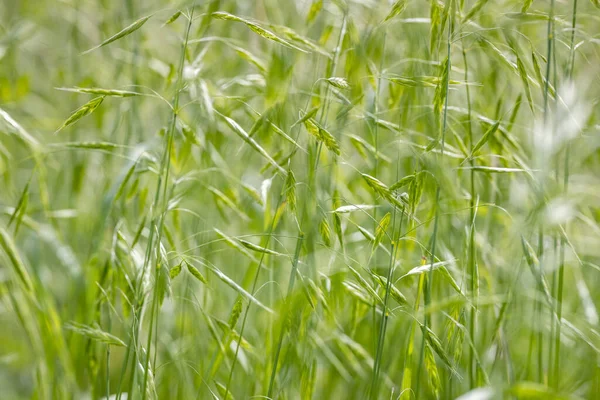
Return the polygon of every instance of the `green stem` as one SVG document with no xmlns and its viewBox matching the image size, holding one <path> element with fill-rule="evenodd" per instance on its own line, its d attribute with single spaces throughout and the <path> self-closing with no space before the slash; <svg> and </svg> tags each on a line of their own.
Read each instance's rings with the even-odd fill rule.
<svg viewBox="0 0 600 400">
<path fill-rule="evenodd" d="M 560 385 L 560 376 L 559 372 L 560 360 L 560 347 L 562 309 L 563 298 L 564 276 L 565 246 L 566 238 L 563 234 L 561 238 L 560 247 L 558 279 L 557 296 L 557 318 L 555 338 L 555 350 L 553 380 L 556 390 Z M 573 5 L 570 46 L 570 52 L 568 74 L 569 80 L 572 80 L 573 76 L 575 57 L 574 43 L 577 20 L 577 9 L 578 1 L 574 0 Z M 565 150 L 564 166 L 563 189 L 565 194 L 568 192 L 569 174 L 570 143 Z M 565 224 L 565 236 L 567 232 L 567 224 Z"/>
<path fill-rule="evenodd" d="M 295 282 L 300 251 L 301 250 L 304 237 L 304 234 L 300 231 L 296 246 L 293 263 L 288 286 L 288 291 L 286 297 L 283 317 L 287 318 L 291 310 L 291 306 L 290 302 Z M 284 335 L 286 331 L 286 320 L 284 320 L 282 324 L 275 356 L 272 369 L 267 397 L 272 398 L 274 384 L 277 372 L 278 363 Z"/>
<path fill-rule="evenodd" d="M 412 323 L 404 361 L 404 367 L 402 379 L 402 387 L 401 385 L 402 393 L 400 399 L 403 400 L 408 400 L 412 398 L 411 396 L 410 389 L 412 381 L 412 367 L 411 367 L 414 350 L 414 342 L 418 320 L 415 318 Z M 426 275 L 422 273 L 419 278 L 417 293 L 413 309 L 415 316 L 418 312 L 420 303 L 421 294 L 424 290 Z M 424 337 L 422 341 L 426 341 Z"/>
<path fill-rule="evenodd" d="M 245 309 L 240 330 L 239 338 L 237 342 L 232 364 L 228 378 L 225 394 L 222 398 L 227 399 L 230 391 L 230 386 L 239 352 L 240 347 L 244 332 L 250 308 L 252 303 L 250 301 Z M 251 293 L 254 296 L 262 267 L 266 253 L 262 252 L 259 262 L 253 281 Z M 267 250 L 275 227 L 275 214 L 272 218 L 270 226 L 265 241 L 264 248 Z M 276 209 L 277 211 L 283 200 L 285 187 L 284 186 L 280 194 Z"/>
<path fill-rule="evenodd" d="M 470 161 L 471 170 L 470 175 L 470 226 L 468 250 L 469 254 L 468 259 L 468 274 L 470 277 L 470 289 L 473 300 L 473 304 L 470 315 L 469 334 L 475 345 L 476 339 L 475 335 L 477 319 L 478 286 L 479 288 L 478 277 L 478 273 L 476 261 L 475 240 L 475 199 L 474 166 L 474 160 L 471 156 Z M 466 85 L 468 138 L 470 149 L 470 154 L 473 154 L 473 137 L 471 115 L 471 107 L 470 88 L 468 84 Z M 474 352 L 472 348 L 469 348 L 469 362 L 468 369 L 471 389 L 476 386 L 476 381 L 474 366 Z M 460 40 L 463 44 L 462 52 L 465 68 L 464 81 L 468 83 L 468 65 L 466 53 L 464 46 L 464 41 Z"/>
<path fill-rule="evenodd" d="M 434 227 L 431 241 L 430 260 L 430 265 L 433 266 L 436 256 L 437 237 L 439 222 L 439 208 L 441 187 L 438 180 L 434 204 L 435 206 Z M 447 126 L 447 119 L 449 87 L 449 76 L 445 84 L 445 98 L 442 122 L 442 127 L 440 149 L 440 162 L 442 162 L 444 157 L 445 137 Z M 424 306 L 426 310 L 431 303 L 433 282 L 433 268 L 430 267 L 425 283 L 424 298 Z M 450 22 L 448 27 L 447 40 L 447 73 L 450 74 L 451 68 L 451 38 L 453 26 L 453 21 L 452 10 L 450 10 L 449 15 Z M 419 399 L 420 379 L 420 375 L 424 359 L 425 343 L 425 337 L 423 337 L 421 346 L 419 366 L 417 378 L 417 385 L 415 391 L 415 397 Z M 431 317 L 428 312 L 424 317 L 424 324 L 425 330 L 431 327 Z M 452 6 L 452 0 L 447 6 Z"/>
<path fill-rule="evenodd" d="M 167 142 L 165 150 L 162 157 L 161 166 L 161 173 L 158 180 L 154 203 L 157 207 L 160 203 L 160 193 L 162 188 L 162 211 L 158 218 L 158 224 L 156 224 L 156 218 L 152 227 L 150 236 L 156 227 L 157 240 L 156 253 L 157 264 L 160 257 L 160 246 L 165 216 L 168 204 L 167 194 L 171 159 L 171 152 L 179 108 L 179 103 L 185 58 L 185 55 L 194 13 L 194 7 L 191 8 L 179 62 L 179 67 L 173 105 L 173 113 L 167 137 Z M 144 374 L 142 394 L 142 399 L 146 399 L 150 356 L 150 349 L 152 341 L 154 321 L 158 316 L 158 306 L 157 302 L 158 294 L 157 288 L 155 287 L 153 296 L 151 316 L 146 351 L 147 353 L 144 362 Z M 155 285 L 158 285 L 159 273 L 158 264 L 154 271 Z M 151 248 L 153 244 L 151 240 L 147 248 Z M 145 273 L 148 265 L 145 265 L 142 277 Z M 150 263 L 150 257 L 148 257 L 146 262 Z M 164 173 L 164 186 L 162 176 Z M 142 321 L 139 322 L 141 327 Z"/>
<path fill-rule="evenodd" d="M 404 206 L 401 211 L 400 223 L 398 229 L 395 240 L 392 230 L 392 240 L 390 254 L 390 260 L 388 268 L 387 280 L 385 290 L 384 301 L 381 320 L 380 321 L 377 350 L 375 359 L 371 387 L 371 399 L 376 400 L 378 395 L 379 380 L 378 382 L 382 358 L 383 348 L 389 314 L 389 300 L 394 272 L 394 268 L 398 250 L 398 243 L 401 233 L 405 210 Z M 395 227 L 396 213 L 396 207 L 394 207 L 392 223 L 392 227 Z"/>
</svg>

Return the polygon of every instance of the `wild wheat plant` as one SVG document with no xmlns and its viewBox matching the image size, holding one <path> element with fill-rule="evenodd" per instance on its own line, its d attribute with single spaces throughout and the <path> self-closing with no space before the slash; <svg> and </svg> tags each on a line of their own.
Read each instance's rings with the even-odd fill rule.
<svg viewBox="0 0 600 400">
<path fill-rule="evenodd" d="M 504 399 L 597 399 L 600 394 L 600 340 L 598 308 L 600 301 L 600 179 L 600 5 L 598 1 L 434 0 L 425 1 L 323 0 L 101 1 L 97 2 L 10 0 L 0 3 L 0 325 L 0 398 L 7 399 Z"/>
</svg>

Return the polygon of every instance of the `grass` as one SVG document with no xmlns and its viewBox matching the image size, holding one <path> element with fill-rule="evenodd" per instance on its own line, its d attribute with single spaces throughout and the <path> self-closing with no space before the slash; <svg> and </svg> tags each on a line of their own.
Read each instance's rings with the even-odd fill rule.
<svg viewBox="0 0 600 400">
<path fill-rule="evenodd" d="M 345 1 L 118 1 L 42 3 L 26 0 L 0 3 L 0 324 L 0 385 L 4 399 L 322 399 L 597 399 L 599 390 L 600 216 L 598 206 L 600 59 L 600 5 L 595 1 Z"/>
</svg>

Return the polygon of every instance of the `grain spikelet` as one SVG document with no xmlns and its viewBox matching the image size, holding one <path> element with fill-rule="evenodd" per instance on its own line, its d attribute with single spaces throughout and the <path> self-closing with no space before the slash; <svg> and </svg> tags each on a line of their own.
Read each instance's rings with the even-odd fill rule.
<svg viewBox="0 0 600 400">
<path fill-rule="evenodd" d="M 139 19 L 134 22 L 125 28 L 96 46 L 82 53 L 83 54 L 87 54 L 99 48 L 107 45 L 128 35 L 134 32 L 143 26 L 148 20 L 152 16 L 146 16 Z"/>
</svg>

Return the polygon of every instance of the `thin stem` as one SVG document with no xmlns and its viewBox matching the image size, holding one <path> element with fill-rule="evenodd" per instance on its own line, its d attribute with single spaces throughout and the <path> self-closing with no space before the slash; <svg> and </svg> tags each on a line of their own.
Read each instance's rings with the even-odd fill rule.
<svg viewBox="0 0 600 400">
<path fill-rule="evenodd" d="M 392 231 L 392 235 L 389 265 L 382 313 L 382 317 L 380 321 L 377 350 L 376 355 L 371 386 L 371 399 L 376 399 L 378 395 L 378 382 L 386 331 L 387 323 L 389 316 L 389 300 L 394 271 L 394 267 L 397 256 L 399 246 L 398 244 L 401 233 L 405 209 L 406 208 L 402 207 L 400 221 L 395 240 Z M 396 207 L 394 207 L 392 222 L 392 227 L 395 227 L 396 213 Z"/>
<path fill-rule="evenodd" d="M 230 386 L 239 352 L 240 347 L 244 332 L 250 308 L 252 303 L 250 301 L 245 309 L 239 336 L 236 346 L 236 348 L 227 382 L 225 394 L 223 398 L 227 399 L 230 391 Z M 257 286 L 258 280 L 266 254 L 263 252 L 259 261 L 253 281 L 251 293 L 254 296 Z M 263 248 L 268 249 L 269 244 L 275 227 L 276 218 L 273 215 L 265 241 Z M 285 185 L 280 194 L 276 209 L 277 210 L 283 201 Z"/>
<path fill-rule="evenodd" d="M 431 243 L 430 258 L 431 267 L 435 263 L 437 238 L 439 222 L 439 211 L 440 195 L 441 189 L 438 181 L 435 198 L 435 210 L 434 225 Z M 440 162 L 443 162 L 444 156 L 445 140 L 445 136 L 447 128 L 448 101 L 449 95 L 449 76 L 445 83 L 445 97 L 442 121 L 442 126 L 440 152 Z M 425 282 L 424 299 L 424 307 L 427 308 L 431 302 L 433 282 L 433 267 L 430 268 Z M 447 36 L 447 67 L 447 73 L 450 74 L 451 68 L 451 39 L 453 27 L 453 22 L 452 10 L 450 10 L 450 18 Z M 421 346 L 419 367 L 418 372 L 418 376 L 420 375 L 424 357 L 425 343 L 425 337 L 423 337 Z M 425 330 L 431 327 L 431 318 L 429 314 L 424 315 L 424 324 Z M 417 386 L 415 392 L 415 396 L 419 399 L 419 392 L 420 378 L 417 378 Z M 452 7 L 452 2 L 449 2 L 449 6 Z"/>
<path fill-rule="evenodd" d="M 553 43 L 554 39 L 554 12 L 555 0 L 551 0 L 551 6 L 550 10 L 548 23 L 547 28 L 547 64 L 545 80 L 544 91 L 544 103 L 543 107 L 544 113 L 544 122 L 546 123 L 547 119 L 547 115 L 549 92 L 549 83 L 551 64 Z"/>
<path fill-rule="evenodd" d="M 559 372 L 560 360 L 560 347 L 561 327 L 564 279 L 565 246 L 566 236 L 561 236 L 559 260 L 558 282 L 557 293 L 557 318 L 555 338 L 555 350 L 553 380 L 555 388 L 558 389 L 560 385 L 560 376 Z M 577 17 L 577 9 L 578 1 L 574 0 L 573 4 L 569 60 L 568 75 L 570 82 L 573 77 L 575 58 L 575 51 L 574 44 L 576 31 Z M 568 144 L 565 151 L 564 164 L 563 189 L 565 194 L 568 192 L 569 174 L 570 144 Z M 565 235 L 567 231 L 567 224 L 565 224 Z"/>
<path fill-rule="evenodd" d="M 478 274 L 476 261 L 475 244 L 475 199 L 474 166 L 474 158 L 470 157 L 470 164 L 471 168 L 470 175 L 470 225 L 468 250 L 469 254 L 468 261 L 468 274 L 470 277 L 470 289 L 473 300 L 473 304 L 470 315 L 469 334 L 474 343 L 476 344 L 476 339 L 475 335 L 477 318 L 478 278 Z M 466 84 L 467 108 L 467 116 L 468 138 L 470 149 L 472 155 L 474 146 L 473 137 L 471 115 L 471 107 L 470 86 Z M 469 351 L 469 363 L 468 367 L 470 383 L 470 387 L 475 387 L 476 378 L 474 375 L 474 350 L 470 346 Z M 462 51 L 465 68 L 464 79 L 468 83 L 469 78 L 467 56 L 464 46 L 464 42 L 461 38 L 463 45 Z"/>
<path fill-rule="evenodd" d="M 382 69 L 384 64 L 387 30 L 384 29 L 382 49 L 382 56 L 380 61 L 379 72 L 374 102 L 374 114 L 375 118 L 378 118 L 379 112 L 379 101 Z M 374 130 L 375 162 L 374 169 L 374 176 L 378 178 L 379 160 L 379 139 L 378 141 L 379 134 L 377 121 L 375 119 Z M 377 306 L 375 303 L 372 308 L 373 331 L 377 328 Z M 376 230 L 378 225 L 377 214 L 377 208 L 373 208 L 373 216 L 374 230 Z M 379 343 L 375 340 L 374 344 L 376 355 L 378 351 Z M 377 196 L 374 192 L 374 201 L 377 201 Z M 378 257 L 376 253 L 374 257 Z M 372 388 L 374 383 L 373 382 L 371 388 Z"/>
<path fill-rule="evenodd" d="M 283 316 L 287 318 L 288 314 L 291 310 L 291 306 L 290 301 L 294 286 L 297 273 L 297 269 L 300 252 L 305 234 L 300 233 L 299 238 L 297 241 L 294 257 L 292 268 L 290 275 Z M 282 325 L 279 337 L 278 344 L 273 364 L 273 369 L 272 369 L 267 397 L 272 398 L 275 379 L 277 372 L 278 363 L 283 340 L 284 333 L 286 332 L 286 324 L 284 320 Z"/>
<path fill-rule="evenodd" d="M 160 201 L 160 191 L 162 187 L 162 198 L 163 206 L 162 211 L 158 219 L 158 224 L 153 225 L 157 231 L 157 239 L 156 258 L 160 258 L 160 246 L 165 216 L 168 204 L 167 192 L 169 177 L 173 140 L 178 113 L 180 95 L 183 76 L 183 71 L 185 60 L 185 55 L 191 27 L 193 21 L 194 7 L 192 7 L 190 13 L 187 26 L 179 62 L 179 67 L 173 105 L 173 113 L 167 137 L 167 142 L 165 150 L 163 154 L 161 165 L 161 175 L 159 175 L 155 200 L 155 204 L 158 205 Z M 150 357 L 150 348 L 152 341 L 154 320 L 158 313 L 158 303 L 157 305 L 158 291 L 155 286 L 154 291 L 149 331 L 147 343 L 144 376 L 143 385 L 142 398 L 145 399 L 147 394 L 146 389 L 147 388 Z M 159 268 L 155 267 L 155 285 L 158 285 L 159 273 Z M 161 178 L 164 173 L 164 186 Z M 151 247 L 152 242 L 147 246 Z"/>
<path fill-rule="evenodd" d="M 381 90 L 381 79 L 382 71 L 385 59 L 385 50 L 386 46 L 387 30 L 384 30 L 383 39 L 382 50 L 382 54 L 380 62 L 379 71 L 376 90 L 374 102 L 374 114 L 375 118 L 378 118 L 379 112 L 379 98 Z M 374 129 L 374 139 L 375 155 L 374 172 L 374 176 L 377 177 L 378 175 L 379 163 L 379 129 L 378 131 L 379 124 L 375 120 Z M 375 224 L 377 224 L 377 210 L 375 207 L 374 212 L 374 216 Z"/>
</svg>

